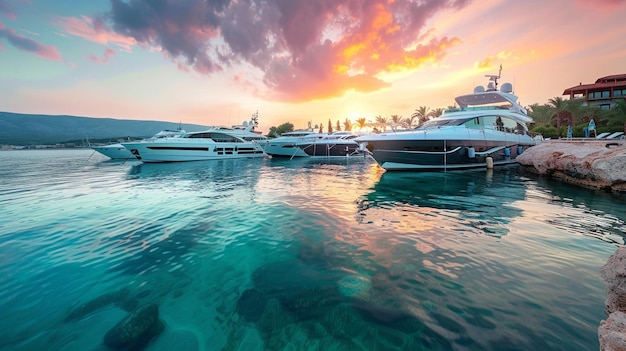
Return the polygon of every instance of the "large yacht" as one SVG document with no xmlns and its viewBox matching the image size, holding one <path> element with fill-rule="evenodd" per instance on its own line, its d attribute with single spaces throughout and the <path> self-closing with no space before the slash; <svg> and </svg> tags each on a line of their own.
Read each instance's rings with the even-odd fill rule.
<svg viewBox="0 0 626 351">
<path fill-rule="evenodd" d="M 190 132 L 178 137 L 161 138 L 150 141 L 126 142 L 121 144 L 127 149 L 138 159 L 145 163 L 158 162 L 169 162 L 192 161 L 221 159 L 262 157 L 266 156 L 261 145 L 267 138 L 259 133 L 254 132 L 255 127 L 258 126 L 258 113 L 254 113 L 250 122 L 246 123 L 241 127 L 237 126 L 230 127 L 216 126 L 203 131 Z"/>
<path fill-rule="evenodd" d="M 114 143 L 105 145 L 97 146 L 90 146 L 90 148 L 108 157 L 113 160 L 120 160 L 135 159 L 135 155 L 132 154 L 130 150 L 126 149 L 121 143 Z M 185 130 L 163 130 L 146 140 L 153 140 L 159 138 L 174 137 L 178 137 L 185 134 Z"/>
<path fill-rule="evenodd" d="M 264 151 L 269 155 L 273 157 L 305 157 L 309 155 L 296 145 L 299 143 L 309 140 L 313 140 L 321 138 L 328 134 L 316 133 L 309 129 L 306 130 L 300 130 L 283 133 L 278 137 L 267 141 L 264 146 Z"/>
<path fill-rule="evenodd" d="M 525 150 L 535 144 L 535 140 L 529 133 L 527 124 L 532 122 L 526 111 L 518 102 L 518 97 L 513 94 L 511 83 L 504 83 L 498 91 L 498 82 L 502 67 L 497 75 L 486 75 L 490 80 L 487 89 L 480 86 L 475 88 L 474 93 L 456 97 L 457 108 L 446 110 L 442 116 L 434 118 L 412 130 L 408 131 L 365 135 L 357 138 L 357 142 L 367 142 L 367 147 L 372 153 L 373 158 L 386 170 L 406 170 L 423 171 L 460 169 L 497 166 L 515 163 L 515 158 Z"/>
</svg>

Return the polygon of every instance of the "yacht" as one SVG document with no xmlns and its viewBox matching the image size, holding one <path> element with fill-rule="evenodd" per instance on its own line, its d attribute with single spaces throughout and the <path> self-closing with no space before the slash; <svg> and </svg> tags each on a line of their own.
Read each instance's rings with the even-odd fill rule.
<svg viewBox="0 0 626 351">
<path fill-rule="evenodd" d="M 90 148 L 114 160 L 122 160 L 133 159 L 136 157 L 120 143 L 113 143 L 108 145 L 96 146 L 90 146 Z M 153 140 L 157 138 L 174 137 L 180 136 L 186 133 L 184 130 L 163 130 L 146 140 Z"/>
<path fill-rule="evenodd" d="M 138 159 L 145 163 L 160 162 L 170 162 L 193 161 L 222 159 L 262 157 L 266 156 L 261 145 L 267 138 L 254 130 L 258 123 L 258 113 L 255 113 L 249 123 L 245 123 L 241 126 L 226 127 L 222 126 L 215 126 L 203 131 L 190 132 L 178 137 L 167 137 L 148 141 L 126 142 L 121 144 Z"/>
<path fill-rule="evenodd" d="M 363 156 L 364 146 L 354 140 L 359 136 L 349 131 L 344 131 L 327 134 L 323 134 L 320 138 L 319 136 L 312 138 L 304 138 L 295 145 L 305 154 L 311 157 L 322 157 L 327 158 L 353 156 Z"/>
<path fill-rule="evenodd" d="M 518 102 L 518 97 L 513 94 L 511 83 L 504 83 L 498 91 L 498 82 L 502 68 L 498 75 L 486 75 L 490 80 L 487 89 L 480 86 L 476 87 L 473 93 L 456 97 L 457 108 L 446 110 L 442 116 L 434 118 L 410 131 L 397 132 L 365 135 L 357 138 L 357 142 L 367 142 L 367 148 L 380 166 L 387 170 L 430 171 L 490 167 L 515 163 L 515 158 L 531 146 L 535 145 L 536 141 L 529 133 L 527 124 L 533 121 L 526 111 Z"/>
<path fill-rule="evenodd" d="M 309 155 L 296 145 L 299 143 L 305 142 L 308 140 L 313 140 L 321 138 L 328 134 L 317 133 L 310 130 L 296 130 L 298 131 L 287 132 L 282 134 L 278 137 L 267 141 L 264 146 L 264 151 L 269 155 L 273 157 L 307 157 Z"/>
</svg>

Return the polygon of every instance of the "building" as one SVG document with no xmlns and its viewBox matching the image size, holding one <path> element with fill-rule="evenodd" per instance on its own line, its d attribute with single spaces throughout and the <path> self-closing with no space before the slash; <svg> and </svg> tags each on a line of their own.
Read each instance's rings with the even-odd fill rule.
<svg viewBox="0 0 626 351">
<path fill-rule="evenodd" d="M 626 99 L 626 74 L 621 74 L 603 77 L 598 79 L 592 84 L 583 84 L 581 83 L 577 86 L 566 89 L 563 93 L 563 95 L 568 95 L 570 99 L 579 98 L 584 98 L 586 104 L 590 106 L 598 106 L 603 109 L 609 109 L 613 107 L 615 99 Z"/>
</svg>

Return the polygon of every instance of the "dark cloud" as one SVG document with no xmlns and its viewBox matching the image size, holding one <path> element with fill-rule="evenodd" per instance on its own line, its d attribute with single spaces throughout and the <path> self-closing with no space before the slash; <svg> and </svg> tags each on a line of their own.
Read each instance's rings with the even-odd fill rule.
<svg viewBox="0 0 626 351">
<path fill-rule="evenodd" d="M 61 61 L 61 54 L 54 46 L 44 45 L 32 39 L 23 36 L 17 33 L 13 30 L 9 28 L 6 28 L 2 22 L 0 22 L 0 38 L 5 38 L 17 49 L 35 54 L 43 58 L 56 61 Z"/>
<path fill-rule="evenodd" d="M 425 22 L 442 9 L 460 9 L 472 0 L 220 0 L 111 0 L 111 10 L 105 19 L 117 33 L 133 38 L 141 45 L 159 47 L 181 67 L 189 67 L 207 75 L 242 62 L 252 65 L 264 73 L 264 83 L 270 88 L 274 97 L 283 100 L 299 101 L 342 95 L 346 90 L 372 91 L 388 85 L 377 77 L 382 73 L 398 70 L 414 69 L 429 61 L 442 59 L 449 47 L 459 42 L 457 38 L 431 38 L 424 42 L 426 31 Z"/>
</svg>

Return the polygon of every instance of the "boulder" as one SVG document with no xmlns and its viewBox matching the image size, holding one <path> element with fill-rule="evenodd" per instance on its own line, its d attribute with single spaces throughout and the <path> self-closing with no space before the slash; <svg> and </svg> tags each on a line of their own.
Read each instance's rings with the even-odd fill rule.
<svg viewBox="0 0 626 351">
<path fill-rule="evenodd" d="M 113 349 L 143 349 L 153 338 L 157 336 L 163 331 L 164 327 L 163 323 L 158 319 L 158 306 L 155 304 L 151 304 L 138 309 L 117 323 L 113 328 L 108 331 L 104 337 L 104 344 Z"/>
<path fill-rule="evenodd" d="M 626 351 L 626 312 L 626 281 L 626 247 L 620 247 L 608 260 L 601 270 L 602 279 L 604 279 L 607 293 L 606 306 L 607 319 L 602 321 L 598 330 L 598 333 L 601 351 Z"/>
<path fill-rule="evenodd" d="M 594 188 L 605 189 L 620 192 L 626 192 L 626 140 L 613 141 L 589 139 L 585 140 L 562 140 L 550 140 L 532 147 L 517 157 L 518 163 L 526 167 L 526 169 L 542 175 L 546 175 L 573 184 Z"/>
<path fill-rule="evenodd" d="M 600 347 L 600 351 L 626 351 L 626 314 L 622 312 L 618 311 L 610 314 L 607 320 L 602 321 L 598 331 Z"/>
</svg>

